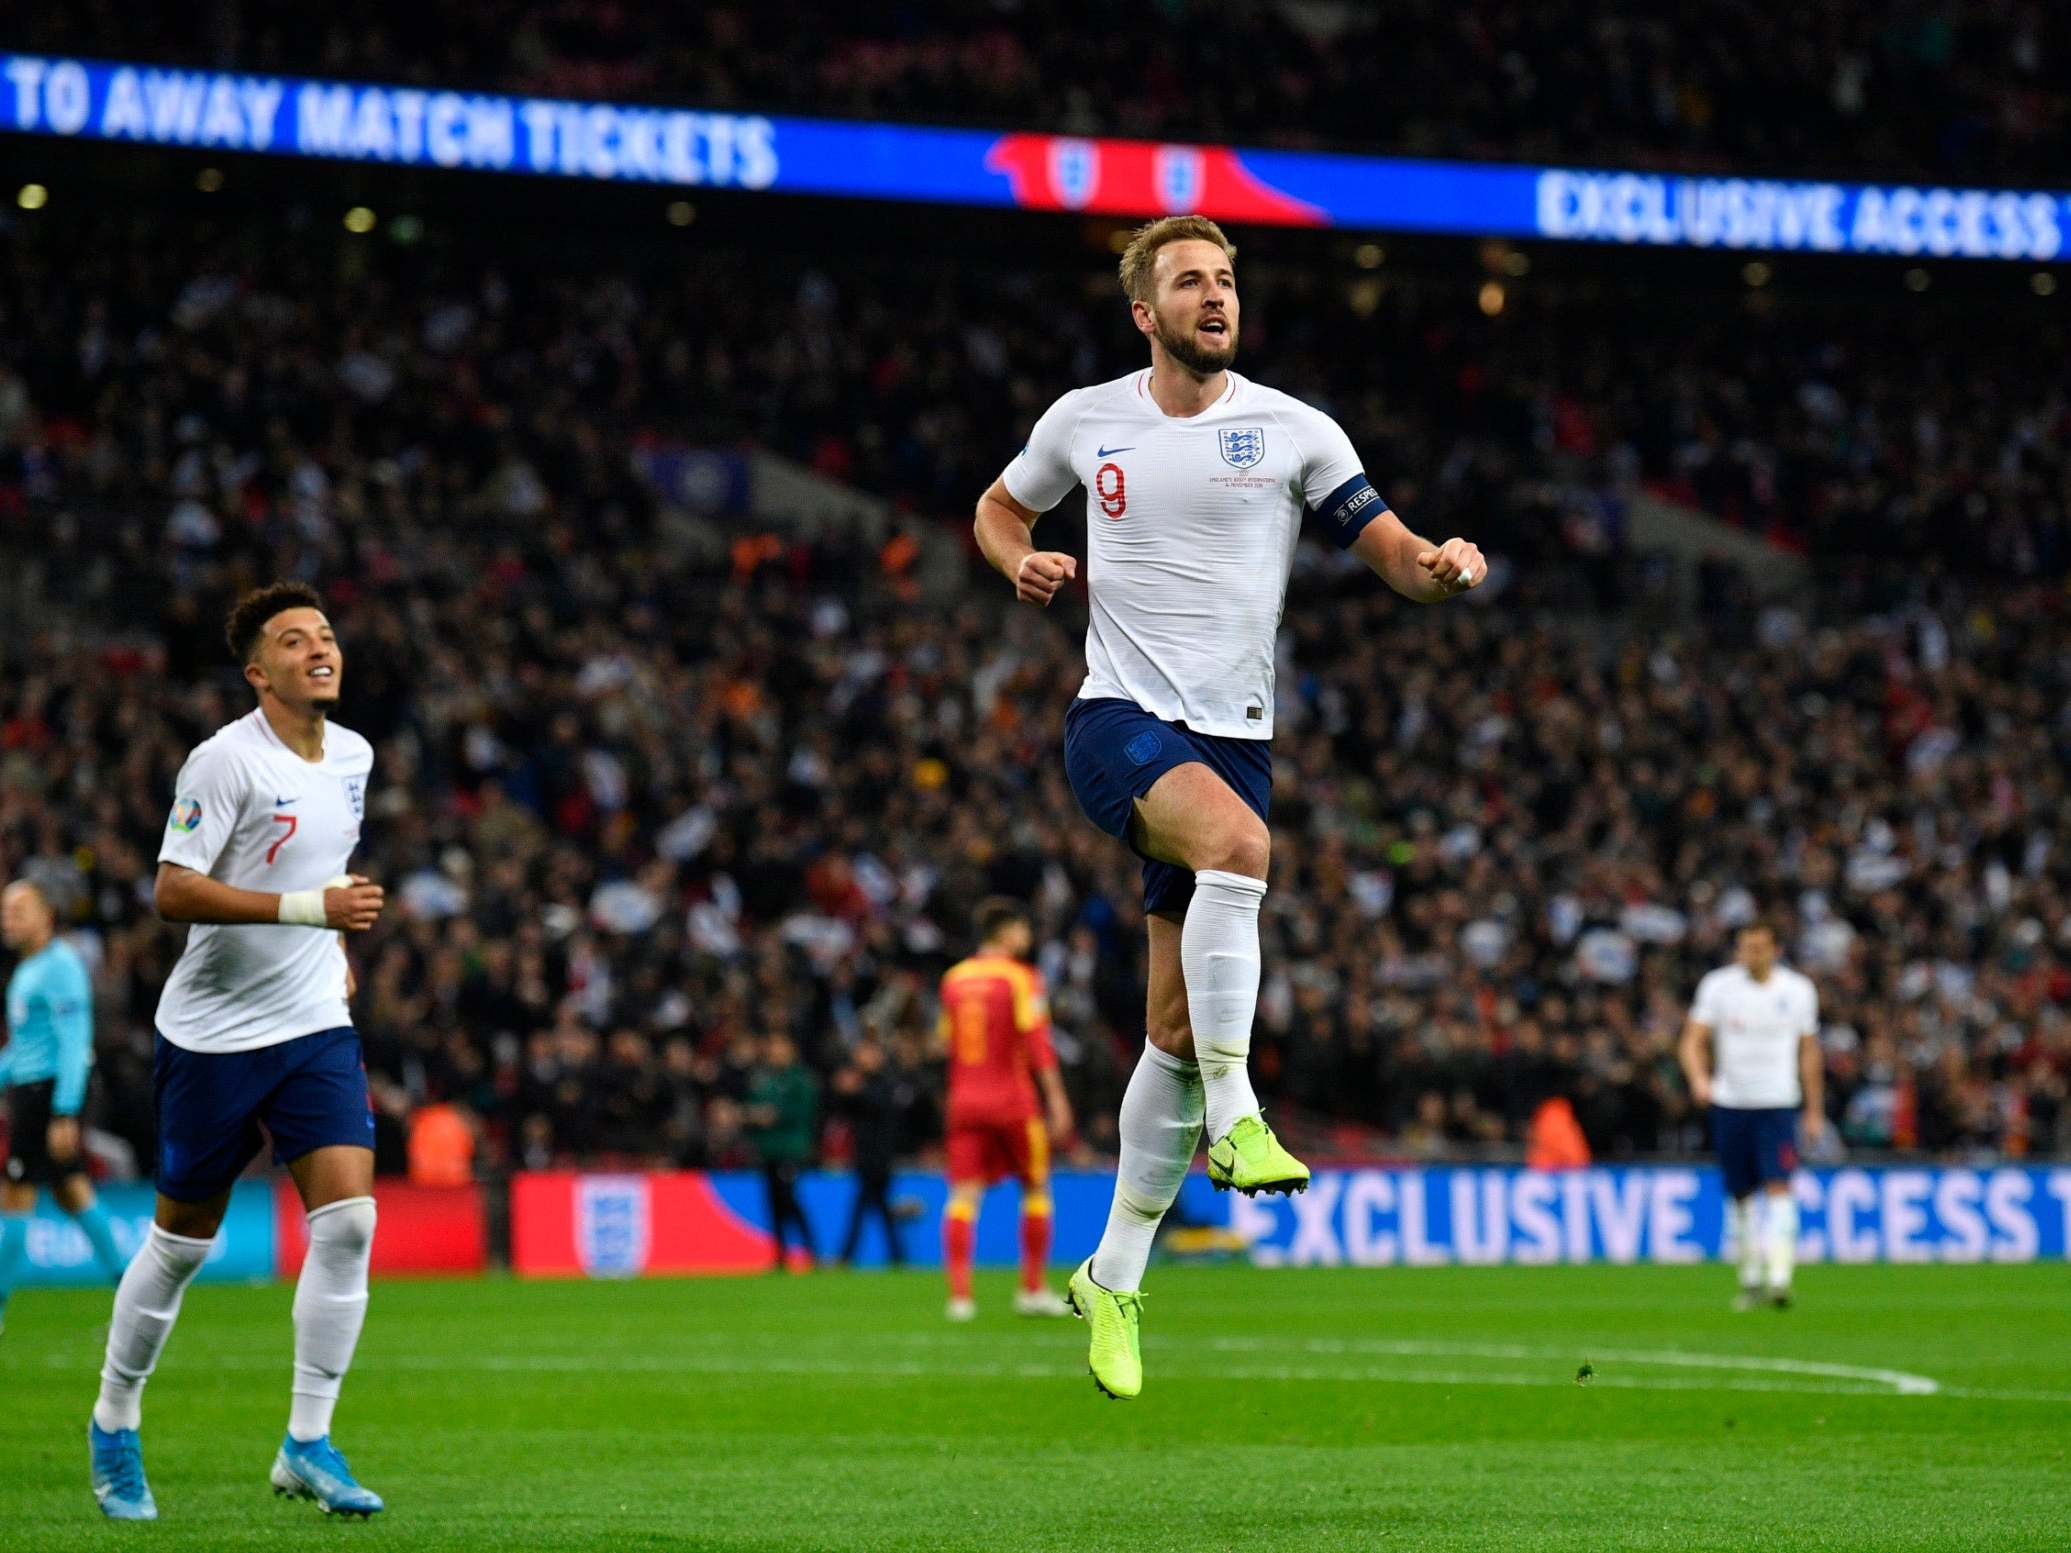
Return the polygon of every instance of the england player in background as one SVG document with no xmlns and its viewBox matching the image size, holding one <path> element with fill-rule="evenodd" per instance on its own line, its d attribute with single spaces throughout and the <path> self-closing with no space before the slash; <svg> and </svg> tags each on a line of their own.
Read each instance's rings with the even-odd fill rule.
<svg viewBox="0 0 2071 1553">
<path fill-rule="evenodd" d="M 1025 448 L 979 500 L 974 531 L 984 553 L 1027 603 L 1044 607 L 1078 570 L 1075 557 L 1033 548 L 1031 528 L 1077 484 L 1087 489 L 1088 674 L 1067 716 L 1064 759 L 1086 816 L 1142 856 L 1148 937 L 1147 1044 L 1121 1104 L 1118 1183 L 1100 1248 L 1073 1274 L 1068 1296 L 1090 1326 L 1090 1366 L 1098 1386 L 1116 1398 L 1139 1394 L 1141 1282 L 1157 1226 L 1176 1196 L 1206 1126 L 1210 1178 L 1219 1189 L 1274 1193 L 1304 1190 L 1310 1173 L 1266 1127 L 1248 1078 L 1248 1053 L 1260 979 L 1259 914 L 1266 891 L 1276 636 L 1301 520 L 1312 509 L 1328 534 L 1409 599 L 1434 603 L 1469 589 L 1486 574 L 1479 549 L 1461 538 L 1435 545 L 1408 532 L 1368 480 L 1346 435 L 1328 415 L 1232 372 L 1241 322 L 1232 248 L 1215 222 L 1191 215 L 1153 222 L 1136 233 L 1119 266 L 1133 321 L 1149 346 L 1149 369 L 1065 394 L 1039 419 Z"/>
<path fill-rule="evenodd" d="M 77 1222 L 110 1282 L 120 1279 L 124 1266 L 105 1211 L 97 1202 L 86 1168 L 80 1124 L 93 1057 L 92 981 L 78 953 L 56 935 L 55 913 L 40 886 L 20 879 L 0 891 L 0 940 L 19 958 L 6 989 L 7 1046 L 0 1050 L 0 1085 L 10 1112 L 10 1152 L 0 1190 L 0 1324 L 4 1324 L 9 1299 L 24 1256 L 39 1183 L 48 1184 L 58 1205 Z"/>
<path fill-rule="evenodd" d="M 119 1285 L 90 1434 L 94 1495 L 111 1518 L 155 1519 L 138 1441 L 142 1390 L 226 1213 L 231 1186 L 270 1133 L 275 1157 L 289 1169 L 307 1213 L 308 1249 L 293 1304 L 294 1358 L 289 1426 L 270 1473 L 276 1492 L 315 1499 L 326 1512 L 373 1514 L 383 1502 L 358 1484 L 328 1438 L 333 1410 L 364 1319 L 374 1222 L 372 1119 L 359 1039 L 350 1022 L 351 975 L 340 934 L 369 929 L 383 907 L 381 888 L 344 870 L 359 839 L 373 752 L 366 739 L 327 720 L 338 699 L 344 659 L 315 591 L 287 582 L 247 595 L 230 616 L 227 639 L 259 706 L 196 747 L 181 770 L 160 856 L 154 900 L 164 920 L 195 924 L 158 1004 L 155 1070 L 158 1140 L 156 1221 Z"/>
<path fill-rule="evenodd" d="M 1775 929 L 1758 921 L 1738 931 L 1735 963 L 1709 972 L 1699 983 L 1681 1041 L 1680 1055 L 1693 1100 L 1709 1110 L 1727 1201 L 1729 1241 L 1737 1247 L 1740 1286 L 1736 1309 L 1790 1305 L 1799 1214 L 1791 1189 L 1801 1114 L 1806 1141 L 1815 1141 L 1824 1128 L 1822 1055 L 1818 1039 L 1818 995 L 1810 978 L 1779 964 Z"/>
</svg>

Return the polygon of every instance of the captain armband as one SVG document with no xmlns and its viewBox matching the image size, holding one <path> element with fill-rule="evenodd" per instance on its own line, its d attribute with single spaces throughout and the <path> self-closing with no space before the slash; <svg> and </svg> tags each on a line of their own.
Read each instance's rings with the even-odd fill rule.
<svg viewBox="0 0 2071 1553">
<path fill-rule="evenodd" d="M 1324 498 L 1317 509 L 1339 549 L 1348 549 L 1371 521 L 1389 511 L 1389 506 L 1362 472 L 1348 480 Z"/>
</svg>

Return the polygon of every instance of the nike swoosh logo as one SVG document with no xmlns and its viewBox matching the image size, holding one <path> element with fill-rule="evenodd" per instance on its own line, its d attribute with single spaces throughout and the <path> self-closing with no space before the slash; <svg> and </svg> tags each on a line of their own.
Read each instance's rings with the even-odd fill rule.
<svg viewBox="0 0 2071 1553">
<path fill-rule="evenodd" d="M 1103 459 L 1124 452 L 1133 450 L 1133 445 L 1123 447 L 1109 448 L 1102 447 L 1097 449 L 1096 456 Z"/>
<path fill-rule="evenodd" d="M 280 797 L 275 800 L 274 807 L 280 807 L 290 805 L 298 801 L 298 797 Z"/>
</svg>

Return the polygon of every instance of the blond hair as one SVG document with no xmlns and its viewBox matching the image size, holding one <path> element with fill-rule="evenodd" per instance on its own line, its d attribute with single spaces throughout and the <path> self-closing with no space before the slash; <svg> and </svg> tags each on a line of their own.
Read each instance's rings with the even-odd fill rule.
<svg viewBox="0 0 2071 1553">
<path fill-rule="evenodd" d="M 1151 301 L 1154 295 L 1153 269 L 1157 253 L 1164 246 L 1176 241 L 1199 240 L 1216 244 L 1233 265 L 1237 252 L 1215 220 L 1199 215 L 1176 215 L 1150 222 L 1135 232 L 1120 259 L 1119 272 L 1123 289 L 1131 301 Z"/>
</svg>

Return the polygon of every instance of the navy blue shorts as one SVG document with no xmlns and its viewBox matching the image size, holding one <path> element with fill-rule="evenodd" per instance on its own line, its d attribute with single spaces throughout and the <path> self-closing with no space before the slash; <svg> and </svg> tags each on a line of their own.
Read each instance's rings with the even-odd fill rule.
<svg viewBox="0 0 2071 1553">
<path fill-rule="evenodd" d="M 1167 770 L 1188 762 L 1206 763 L 1264 821 L 1268 816 L 1271 792 L 1271 760 L 1269 742 L 1205 735 L 1153 716 L 1131 701 L 1117 698 L 1075 699 L 1066 715 L 1064 749 L 1067 774 L 1081 809 L 1099 829 L 1130 843 L 1135 804 Z M 1145 857 L 1143 865 L 1145 911 L 1183 910 L 1194 891 L 1191 871 Z"/>
<path fill-rule="evenodd" d="M 1735 1108 L 1714 1105 L 1710 1114 L 1726 1195 L 1736 1199 L 1748 1196 L 1764 1184 L 1788 1180 L 1797 1165 L 1797 1108 Z"/>
<path fill-rule="evenodd" d="M 318 1032 L 253 1050 L 224 1053 L 192 1052 L 158 1036 L 155 1044 L 154 1075 L 159 1140 L 156 1185 L 162 1195 L 180 1202 L 202 1202 L 229 1188 L 270 1134 L 276 1162 L 287 1163 L 323 1146 L 338 1145 L 374 1146 L 374 1124 L 360 1040 L 350 1026 Z"/>
</svg>

